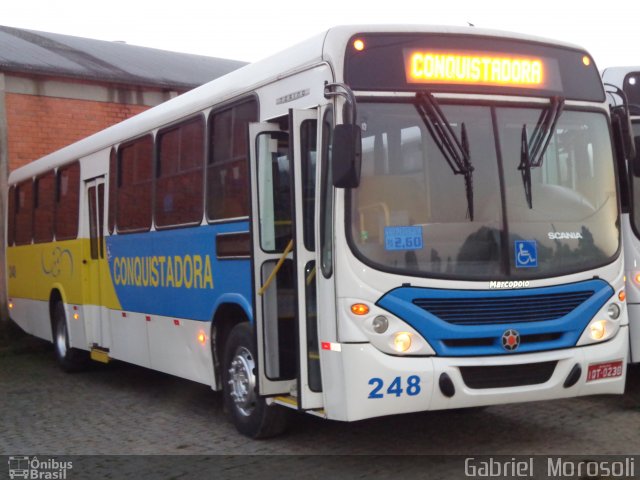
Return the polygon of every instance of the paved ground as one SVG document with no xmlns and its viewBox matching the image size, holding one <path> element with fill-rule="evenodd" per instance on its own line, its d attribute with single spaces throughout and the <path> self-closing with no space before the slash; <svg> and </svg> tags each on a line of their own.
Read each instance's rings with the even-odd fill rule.
<svg viewBox="0 0 640 480">
<path fill-rule="evenodd" d="M 133 454 L 190 455 L 400 455 L 446 454 L 479 455 L 555 455 L 640 454 L 640 368 L 631 368 L 625 396 L 606 396 L 492 407 L 472 414 L 437 412 L 398 416 L 345 424 L 301 415 L 296 417 L 288 433 L 281 437 L 264 441 L 252 441 L 238 434 L 222 413 L 222 396 L 205 386 L 119 362 L 77 374 L 64 374 L 55 364 L 52 350 L 41 346 L 22 353 L 0 353 L 0 455 L 128 455 Z M 350 463 L 366 461 L 361 457 L 338 457 L 341 470 L 362 473 L 362 467 Z M 224 461 L 231 474 L 239 456 Z M 303 457 L 290 457 L 286 459 L 294 470 Z M 390 456 L 385 462 L 397 469 L 404 465 Z M 368 462 L 368 471 L 374 473 L 382 464 Z M 438 472 L 438 457 L 431 457 L 431 466 Z M 258 457 L 246 457 L 241 463 L 245 466 Z M 257 472 L 265 467 L 262 460 L 254 465 Z M 318 457 L 317 463 L 326 466 L 328 460 Z"/>
</svg>

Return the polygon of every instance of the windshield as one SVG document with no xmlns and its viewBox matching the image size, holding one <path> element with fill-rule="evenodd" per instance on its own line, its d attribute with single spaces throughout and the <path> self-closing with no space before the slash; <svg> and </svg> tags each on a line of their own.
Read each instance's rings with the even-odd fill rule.
<svg viewBox="0 0 640 480">
<path fill-rule="evenodd" d="M 362 172 L 360 186 L 352 191 L 348 202 L 351 246 L 362 260 L 384 270 L 427 276 L 475 279 L 530 278 L 564 274 L 603 265 L 619 250 L 618 213 L 610 137 L 606 115 L 594 112 L 563 110 L 551 132 L 550 139 L 541 161 L 530 169 L 530 207 L 520 168 L 523 131 L 533 133 L 545 107 L 531 108 L 497 106 L 439 105 L 455 137 L 464 139 L 473 173 L 471 181 L 448 162 L 415 103 L 359 103 L 358 121 L 362 129 Z"/>
</svg>

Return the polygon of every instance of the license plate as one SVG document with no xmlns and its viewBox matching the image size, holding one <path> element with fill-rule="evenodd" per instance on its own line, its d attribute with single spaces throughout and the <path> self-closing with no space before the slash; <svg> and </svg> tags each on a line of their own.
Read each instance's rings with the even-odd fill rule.
<svg viewBox="0 0 640 480">
<path fill-rule="evenodd" d="M 596 364 L 589 365 L 587 377 L 587 382 L 594 381 L 607 378 L 618 377 L 622 375 L 623 369 L 623 361 L 614 361 L 616 362 L 611 362 Z"/>
</svg>

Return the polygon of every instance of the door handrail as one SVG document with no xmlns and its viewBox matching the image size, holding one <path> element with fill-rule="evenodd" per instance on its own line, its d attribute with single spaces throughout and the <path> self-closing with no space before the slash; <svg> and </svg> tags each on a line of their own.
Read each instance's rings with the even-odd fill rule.
<svg viewBox="0 0 640 480">
<path fill-rule="evenodd" d="M 288 254 L 293 250 L 294 246 L 293 238 L 291 239 L 275 267 L 261 288 L 259 289 L 258 293 L 261 297 L 270 285 L 278 272 L 282 266 Z"/>
</svg>

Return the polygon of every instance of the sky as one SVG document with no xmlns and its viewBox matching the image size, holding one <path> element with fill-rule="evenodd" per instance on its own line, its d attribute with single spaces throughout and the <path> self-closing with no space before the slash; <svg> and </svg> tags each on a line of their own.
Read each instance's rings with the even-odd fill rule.
<svg viewBox="0 0 640 480">
<path fill-rule="evenodd" d="M 621 0 L 610 2 L 563 0 L 442 0 L 392 0 L 388 1 L 336 0 L 248 0 L 182 0 L 178 1 L 114 0 L 99 3 L 91 0 L 4 0 L 0 13 L 0 25 L 72 35 L 195 54 L 253 62 L 291 46 L 335 25 L 348 24 L 431 24 L 465 26 L 471 23 L 477 27 L 516 32 L 566 41 L 586 48 L 595 60 L 599 69 L 623 65 L 640 65 L 639 31 L 640 19 L 640 0 Z"/>
</svg>

